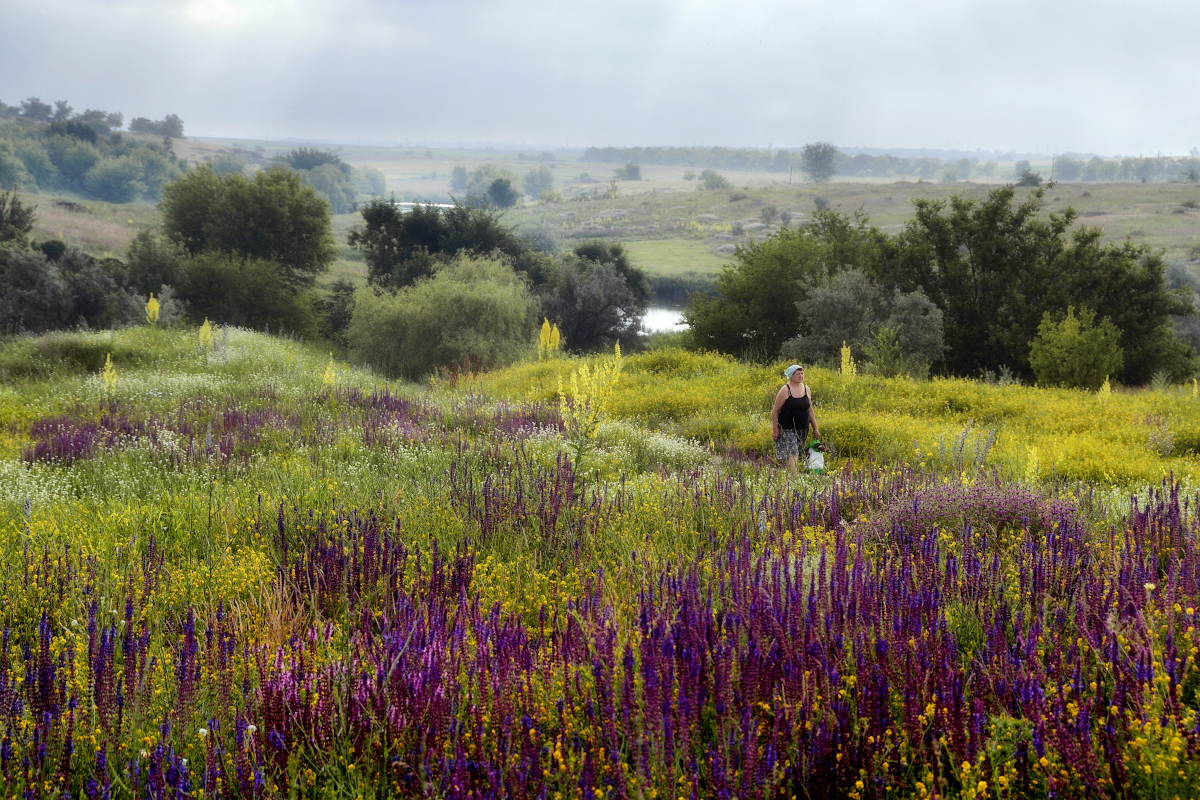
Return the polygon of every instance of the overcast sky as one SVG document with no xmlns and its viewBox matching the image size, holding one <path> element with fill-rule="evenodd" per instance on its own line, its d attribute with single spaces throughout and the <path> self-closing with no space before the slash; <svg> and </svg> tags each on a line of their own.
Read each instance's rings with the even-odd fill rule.
<svg viewBox="0 0 1200 800">
<path fill-rule="evenodd" d="M 843 146 L 1011 149 L 1119 154 L 1183 153 L 1200 144 L 1200 7 L 1195 0 L 1169 2 L 898 0 L 662 0 L 84 0 L 0 0 L 0 100 L 12 105 L 29 96 L 157 119 L 171 112 L 183 117 L 188 134 L 242 137 L 532 143 L 579 146 L 677 144 L 789 147 L 824 138 Z"/>
</svg>

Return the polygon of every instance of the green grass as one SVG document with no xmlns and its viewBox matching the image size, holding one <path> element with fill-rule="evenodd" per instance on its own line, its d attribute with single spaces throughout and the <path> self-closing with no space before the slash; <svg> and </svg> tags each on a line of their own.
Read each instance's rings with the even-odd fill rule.
<svg viewBox="0 0 1200 800">
<path fill-rule="evenodd" d="M 714 252 L 714 248 L 708 242 L 692 239 L 660 239 L 627 242 L 626 248 L 633 260 L 651 276 L 715 275 L 728 260 L 726 256 Z"/>
</svg>

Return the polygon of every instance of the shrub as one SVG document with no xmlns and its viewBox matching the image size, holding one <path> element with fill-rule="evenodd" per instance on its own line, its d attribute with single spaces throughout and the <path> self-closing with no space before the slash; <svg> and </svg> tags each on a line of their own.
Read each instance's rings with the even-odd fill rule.
<svg viewBox="0 0 1200 800">
<path fill-rule="evenodd" d="M 1040 385 L 1097 390 L 1108 376 L 1118 373 L 1122 369 L 1123 357 L 1119 344 L 1120 332 L 1106 317 L 1096 324 L 1094 312 L 1084 308 L 1075 316 L 1074 307 L 1069 307 L 1066 316 L 1056 321 L 1049 312 L 1045 313 L 1037 336 L 1033 342 L 1030 355 L 1031 366 Z"/>
<path fill-rule="evenodd" d="M 704 170 L 699 174 L 700 185 L 706 190 L 711 191 L 729 189 L 731 185 L 727 178 L 712 170 Z"/>
<path fill-rule="evenodd" d="M 136 235 L 127 252 L 126 261 L 126 278 L 131 288 L 144 295 L 160 291 L 163 285 L 173 285 L 177 283 L 186 254 L 182 248 L 170 241 L 147 230 L 143 230 Z"/>
<path fill-rule="evenodd" d="M 117 158 L 103 158 L 88 170 L 83 179 L 84 186 L 89 194 L 104 201 L 114 203 L 127 203 L 139 198 L 145 193 L 147 187 L 141 180 L 143 172 L 142 164 L 132 156 L 124 156 Z"/>
<path fill-rule="evenodd" d="M 287 282 L 283 268 L 274 261 L 210 252 L 193 257 L 184 264 L 179 287 L 180 297 L 189 304 L 188 317 L 197 323 L 206 318 L 212 322 L 261 330 L 268 326 L 279 331 L 293 330 L 298 334 L 312 336 L 318 332 L 317 319 L 313 296 L 295 289 Z"/>
<path fill-rule="evenodd" d="M 441 366 L 469 359 L 486 370 L 510 364 L 529 348 L 537 322 L 537 308 L 522 279 L 504 261 L 482 258 L 462 258 L 439 268 L 434 275 L 394 294 L 368 289 L 359 289 L 347 334 L 354 358 L 368 363 L 385 374 L 417 381 Z"/>
</svg>

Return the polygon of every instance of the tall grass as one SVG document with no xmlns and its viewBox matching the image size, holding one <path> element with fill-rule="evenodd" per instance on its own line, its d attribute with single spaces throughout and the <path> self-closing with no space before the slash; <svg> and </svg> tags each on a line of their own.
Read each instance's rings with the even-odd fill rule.
<svg viewBox="0 0 1200 800">
<path fill-rule="evenodd" d="M 1187 439 L 1195 398 L 1176 390 L 1096 396 L 953 381 L 917 383 L 810 373 L 822 431 L 841 451 L 830 476 L 792 476 L 764 464 L 765 416 L 778 371 L 675 350 L 626 357 L 590 446 L 573 455 L 558 382 L 580 364 L 556 358 L 430 390 L 382 381 L 292 341 L 236 330 L 214 330 L 211 350 L 192 331 L 139 329 L 8 342 L 0 354 L 10 377 L 0 390 L 0 618 L 0 769 L 7 795 L 94 797 L 566 797 L 739 796 L 913 797 L 1188 796 L 1200 775 L 1195 763 L 1200 534 L 1192 453 L 1153 453 L 1140 429 L 1174 425 L 1174 448 Z M 1117 474 L 1104 452 L 1115 443 L 1145 462 Z M 100 373 L 110 351 L 116 385 L 105 386 Z"/>
</svg>

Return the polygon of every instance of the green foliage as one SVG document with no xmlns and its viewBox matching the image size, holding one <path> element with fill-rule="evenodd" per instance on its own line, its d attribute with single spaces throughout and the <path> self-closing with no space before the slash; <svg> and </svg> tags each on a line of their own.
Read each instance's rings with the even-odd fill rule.
<svg viewBox="0 0 1200 800">
<path fill-rule="evenodd" d="M 944 313 L 947 367 L 955 374 L 968 375 L 1006 365 L 1022 377 L 1030 377 L 1029 349 L 1044 313 L 1074 303 L 1103 311 L 1122 332 L 1121 344 L 1126 356 L 1121 382 L 1142 383 L 1161 367 L 1185 374 L 1189 363 L 1188 348 L 1172 339 L 1169 315 L 1190 313 L 1190 305 L 1181 293 L 1166 290 L 1163 259 L 1145 246 L 1103 243 L 1101 230 L 1086 227 L 1070 230 L 1077 216 L 1072 209 L 1042 215 L 1043 190 L 1036 190 L 1018 204 L 1012 186 L 994 189 L 982 201 L 957 194 L 945 200 L 915 199 L 915 216 L 892 242 L 890 254 L 872 261 L 868 270 L 879 284 L 906 292 L 921 288 Z"/>
<path fill-rule="evenodd" d="M 51 249 L 57 258 L 48 258 L 45 253 L 0 248 L 0 331 L 11 333 L 26 331 L 37 333 L 74 326 L 103 328 L 135 321 L 144 315 L 144 300 L 125 289 L 122 265 L 114 260 L 98 260 L 76 250 Z"/>
<path fill-rule="evenodd" d="M 878 326 L 861 348 L 867 357 L 865 372 L 870 375 L 887 378 L 899 377 L 907 373 L 907 364 L 900 346 L 896 328 L 885 323 Z"/>
<path fill-rule="evenodd" d="M 537 306 L 520 277 L 503 260 L 465 257 L 440 267 L 434 275 L 392 294 L 367 288 L 358 291 L 347 335 L 354 358 L 388 375 L 421 380 L 439 367 L 467 359 L 487 370 L 512 363 L 529 349 L 537 323 Z"/>
<path fill-rule="evenodd" d="M 805 229 L 785 229 L 761 243 L 739 248 L 734 255 L 734 263 L 724 268 L 716 280 L 715 295 L 708 298 L 696 298 L 685 314 L 693 346 L 738 355 L 750 355 L 756 358 L 776 358 L 785 339 L 795 335 L 800 328 L 800 317 L 797 304 L 807 299 L 809 287 L 826 275 L 829 269 L 870 265 L 883 258 L 889 242 L 886 236 L 868 225 L 865 217 L 850 218 L 835 212 L 819 212 Z"/>
<path fill-rule="evenodd" d="M 326 271 L 336 256 L 328 204 L 293 171 L 280 169 L 258 171 L 252 178 L 239 174 L 219 176 L 206 164 L 191 170 L 178 180 L 165 186 L 159 207 L 164 233 L 192 255 L 212 252 L 274 262 L 282 267 L 282 278 L 294 287 L 309 287 L 317 276 Z"/>
<path fill-rule="evenodd" d="M 224 175 L 244 173 L 246 169 L 247 163 L 245 159 L 235 155 L 226 153 L 222 153 L 213 157 L 210 163 L 214 173 L 220 176 Z"/>
<path fill-rule="evenodd" d="M 786 341 L 783 346 L 785 356 L 807 362 L 831 362 L 837 358 L 844 343 L 855 353 L 861 353 L 884 312 L 882 295 L 861 269 L 847 269 L 832 275 L 821 275 L 803 282 L 804 300 L 797 303 L 799 335 Z"/>
<path fill-rule="evenodd" d="M 32 228 L 35 217 L 34 212 L 36 207 L 29 206 L 21 202 L 15 192 L 6 192 L 0 199 L 0 246 L 9 246 L 24 247 L 27 241 L 27 237 Z"/>
<path fill-rule="evenodd" d="M 577 255 L 561 262 L 554 271 L 552 280 L 542 298 L 543 313 L 558 325 L 566 349 L 575 352 L 590 352 L 609 349 L 618 342 L 628 349 L 639 341 L 641 324 L 647 304 L 629 285 L 625 274 L 611 261 L 598 262 Z"/>
<path fill-rule="evenodd" d="M 450 183 L 452 192 L 463 192 L 468 188 L 469 175 L 465 166 L 461 165 L 457 165 L 452 168 Z"/>
<path fill-rule="evenodd" d="M 448 263 L 460 254 L 486 255 L 498 253 L 508 258 L 515 269 L 525 273 L 536 285 L 545 282 L 547 267 L 545 256 L 535 252 L 510 228 L 502 225 L 495 213 L 486 208 L 459 203 L 449 209 L 415 205 L 410 212 L 402 212 L 392 200 L 376 196 L 360 209 L 364 226 L 349 233 L 348 244 L 361 250 L 368 267 L 368 280 L 373 286 L 396 290 L 432 274 L 437 263 Z"/>
<path fill-rule="evenodd" d="M 624 279 L 626 284 L 640 303 L 644 306 L 649 300 L 651 292 L 649 281 L 644 271 L 632 263 L 624 246 L 620 243 L 597 240 L 587 240 L 577 245 L 573 250 L 574 255 L 593 264 L 611 264 Z"/>
<path fill-rule="evenodd" d="M 554 173 L 548 166 L 543 164 L 529 170 L 524 179 L 523 185 L 526 194 L 535 198 L 539 198 L 554 187 Z"/>
<path fill-rule="evenodd" d="M 179 175 L 179 166 L 169 142 L 134 139 L 111 132 L 111 125 L 120 123 L 120 115 L 93 110 L 71 118 L 60 118 L 50 123 L 7 127 L 0 131 L 0 177 L 18 181 L 28 188 L 46 191 L 65 190 L 109 202 L 123 203 L 143 199 L 157 199 L 164 182 L 172 180 Z M 20 162 L 23 169 L 17 169 L 13 156 Z"/>
<path fill-rule="evenodd" d="M 0 138 L 0 187 L 13 189 L 29 186 L 31 179 L 22 161 L 14 151 L 13 146 L 7 141 Z"/>
<path fill-rule="evenodd" d="M 486 194 L 488 201 L 494 206 L 501 209 L 512 208 L 520 199 L 520 193 L 510 177 L 500 177 L 495 179 L 489 184 Z"/>
<path fill-rule="evenodd" d="M 148 230 L 142 230 L 135 237 L 128 249 L 126 257 L 126 275 L 129 286 L 142 295 L 161 292 L 163 286 L 175 286 L 182 272 L 182 266 L 187 254 L 182 247 L 166 238 Z"/>
<path fill-rule="evenodd" d="M 248 256 L 205 251 L 188 259 L 183 265 L 178 287 L 181 297 L 188 302 L 187 317 L 197 323 L 207 318 L 210 322 L 259 329 L 269 326 L 278 331 L 293 330 L 298 334 L 312 336 L 318 333 L 318 322 L 314 298 L 311 293 L 300 291 L 288 282 L 285 269 L 276 262 Z"/>
<path fill-rule="evenodd" d="M 358 190 L 355 184 L 357 176 L 354 169 L 333 152 L 301 147 L 275 159 L 276 166 L 285 166 L 295 170 L 308 185 L 313 187 L 329 204 L 334 213 L 348 213 L 355 210 Z"/>
<path fill-rule="evenodd" d="M 824 141 L 804 145 L 800 158 L 800 169 L 813 182 L 819 184 L 829 180 L 838 172 L 837 161 L 839 151 L 832 143 Z"/>
<path fill-rule="evenodd" d="M 614 170 L 614 176 L 617 180 L 638 181 L 642 179 L 641 167 L 637 164 L 630 162 Z"/>
<path fill-rule="evenodd" d="M 345 335 L 353 314 L 356 289 L 355 285 L 346 279 L 338 279 L 330 285 L 328 295 L 324 302 L 323 326 L 321 332 L 327 339 L 343 346 L 348 346 Z"/>
<path fill-rule="evenodd" d="M 360 187 L 365 194 L 382 196 L 387 190 L 387 185 L 386 178 L 383 172 L 377 168 L 373 167 L 366 167 L 358 170 L 363 185 Z"/>
<path fill-rule="evenodd" d="M 1041 174 L 1027 168 L 1019 175 L 1015 185 L 1021 187 L 1039 187 L 1042 183 L 1042 179 Z"/>
<path fill-rule="evenodd" d="M 153 121 L 144 117 L 134 117 L 129 124 L 129 130 L 133 132 L 178 139 L 184 138 L 184 123 L 177 115 L 169 114 L 163 120 Z"/>
<path fill-rule="evenodd" d="M 1095 312 L 1083 307 L 1076 318 L 1073 307 L 1069 307 L 1065 316 L 1056 320 L 1049 311 L 1045 312 L 1037 336 L 1032 342 L 1030 362 L 1039 385 L 1097 390 L 1109 376 L 1121 372 L 1123 357 L 1119 343 L 1120 332 L 1107 317 L 1095 322 Z"/>
<path fill-rule="evenodd" d="M 138 159 L 130 156 L 124 156 L 117 158 L 102 158 L 85 174 L 83 183 L 88 195 L 110 203 L 127 203 L 139 198 L 146 192 L 146 186 L 140 179 L 143 173 L 143 166 Z"/>
<path fill-rule="evenodd" d="M 731 185 L 727 178 L 712 170 L 704 170 L 699 174 L 700 185 L 703 189 L 711 191 L 730 189 Z"/>
</svg>

